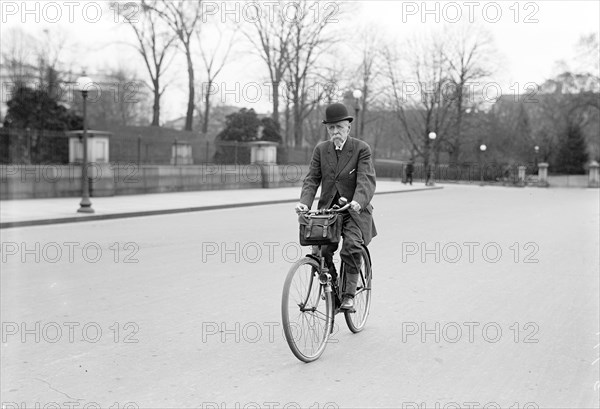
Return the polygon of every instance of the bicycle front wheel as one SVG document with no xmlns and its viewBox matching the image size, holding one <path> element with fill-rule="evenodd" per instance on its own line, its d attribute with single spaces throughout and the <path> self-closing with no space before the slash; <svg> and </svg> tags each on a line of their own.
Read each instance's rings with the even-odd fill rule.
<svg viewBox="0 0 600 409">
<path fill-rule="evenodd" d="M 288 344 L 294 355 L 303 362 L 311 362 L 319 358 L 325 348 L 331 330 L 333 317 L 332 294 L 324 291 L 324 287 L 319 280 L 319 264 L 308 256 L 294 263 L 291 268 L 285 281 L 282 298 L 282 317 L 284 333 Z"/>
<path fill-rule="evenodd" d="M 371 289 L 372 273 L 369 258 L 365 250 L 363 248 L 362 252 L 360 269 L 357 287 L 354 299 L 354 306 L 355 312 L 351 312 L 345 311 L 345 320 L 350 330 L 354 333 L 358 333 L 364 329 L 369 314 L 371 302 Z"/>
</svg>

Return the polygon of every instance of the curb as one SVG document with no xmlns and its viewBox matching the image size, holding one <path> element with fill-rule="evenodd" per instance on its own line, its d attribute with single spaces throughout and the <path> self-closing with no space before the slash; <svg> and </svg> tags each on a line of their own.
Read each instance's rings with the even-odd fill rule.
<svg viewBox="0 0 600 409">
<path fill-rule="evenodd" d="M 58 224 L 116 219 L 171 214 L 204 211 L 246 207 L 267 205 L 298 202 L 298 198 L 286 199 L 255 202 L 226 204 L 170 209 L 155 210 L 107 214 L 102 215 L 78 216 L 50 219 L 41 219 L 0 223 L 0 229 Z M 393 194 L 432 190 L 443 189 L 442 186 L 431 187 L 408 190 L 391 191 L 375 193 L 375 195 Z"/>
</svg>

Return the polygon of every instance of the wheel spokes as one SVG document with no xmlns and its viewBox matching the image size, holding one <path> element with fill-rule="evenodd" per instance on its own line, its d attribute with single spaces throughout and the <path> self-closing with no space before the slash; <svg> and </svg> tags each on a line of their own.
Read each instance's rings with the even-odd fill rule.
<svg viewBox="0 0 600 409">
<path fill-rule="evenodd" d="M 298 266 L 289 284 L 288 307 L 289 333 L 295 346 L 301 354 L 309 358 L 319 354 L 327 337 L 328 321 L 327 301 L 323 296 L 323 289 L 316 275 L 314 267 L 309 262 Z"/>
</svg>

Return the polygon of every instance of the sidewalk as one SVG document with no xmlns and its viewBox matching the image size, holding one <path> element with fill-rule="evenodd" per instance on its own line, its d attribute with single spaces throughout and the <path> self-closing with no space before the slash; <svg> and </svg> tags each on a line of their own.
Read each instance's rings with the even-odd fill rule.
<svg viewBox="0 0 600 409">
<path fill-rule="evenodd" d="M 0 228 L 18 227 L 132 217 L 219 209 L 281 203 L 296 203 L 299 199 L 300 187 L 289 188 L 228 190 L 218 190 L 116 196 L 106 197 L 91 197 L 94 214 L 84 214 L 78 213 L 80 198 L 62 198 L 11 200 L 0 201 Z M 412 186 L 402 184 L 400 181 L 391 181 L 379 180 L 377 184 L 376 195 L 383 194 L 439 189 L 441 186 L 427 187 L 422 183 L 417 183 Z"/>
</svg>

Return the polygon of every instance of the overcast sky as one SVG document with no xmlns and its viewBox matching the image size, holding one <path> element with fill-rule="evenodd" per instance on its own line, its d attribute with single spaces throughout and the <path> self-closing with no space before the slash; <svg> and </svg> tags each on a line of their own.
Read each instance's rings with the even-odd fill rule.
<svg viewBox="0 0 600 409">
<path fill-rule="evenodd" d="M 370 1 L 340 6 L 337 25 L 350 36 L 361 26 L 376 26 L 387 41 L 396 39 L 399 43 L 412 35 L 442 28 L 444 24 L 475 24 L 490 31 L 496 46 L 500 69 L 493 77 L 502 85 L 503 92 L 512 92 L 508 88 L 516 82 L 522 84 L 533 82 L 539 84 L 559 71 L 557 62 L 561 60 L 571 63 L 575 52 L 574 47 L 581 35 L 599 32 L 600 9 L 598 1 L 563 1 L 433 2 Z M 133 50 L 121 43 L 134 40 L 131 28 L 115 22 L 114 11 L 107 8 L 107 2 L 74 2 L 75 6 L 67 6 L 67 2 L 40 2 L 37 10 L 32 4 L 39 2 L 28 1 L 31 13 L 22 15 L 21 1 L 2 1 L 2 47 L 5 47 L 7 29 L 19 25 L 40 37 L 45 28 L 51 33 L 63 32 L 67 38 L 63 58 L 76 71 L 81 67 L 86 67 L 90 76 L 106 67 L 126 67 L 137 70 L 143 79 L 147 75 L 141 59 Z M 234 58 L 229 62 L 218 81 L 230 83 L 243 81 L 261 83 L 266 79 L 266 72 L 261 62 L 252 57 L 239 36 Z M 184 115 L 187 98 L 185 66 L 182 59 L 176 59 L 169 74 L 172 81 L 163 101 L 163 121 Z M 218 18 L 232 18 L 233 14 L 225 15 L 225 5 L 221 2 L 208 2 Z M 352 48 L 341 50 L 340 65 L 353 59 Z M 266 112 L 270 106 L 266 97 L 252 106 L 259 112 Z M 337 7 L 334 3 L 325 1 L 320 4 L 319 14 Z M 44 3 L 59 4 L 62 15 L 60 19 L 55 18 L 57 11 Z M 248 102 L 228 100 L 226 102 L 242 106 L 249 106 Z M 199 60 L 197 66 L 201 78 L 201 69 Z M 57 19 L 56 23 L 48 23 L 49 19 Z M 98 9 L 101 14 L 94 23 Z M 229 11 L 234 7 L 229 3 Z"/>
</svg>

